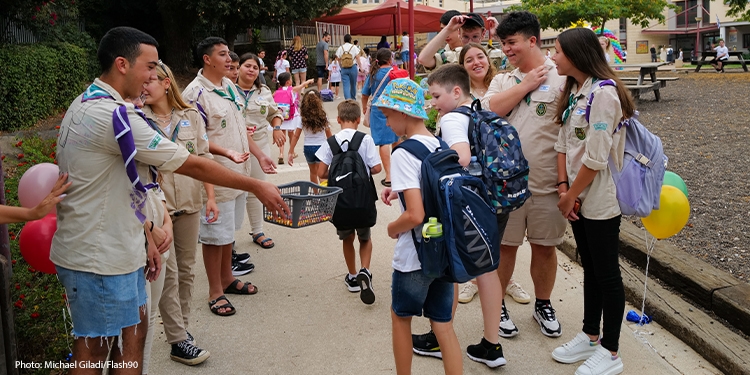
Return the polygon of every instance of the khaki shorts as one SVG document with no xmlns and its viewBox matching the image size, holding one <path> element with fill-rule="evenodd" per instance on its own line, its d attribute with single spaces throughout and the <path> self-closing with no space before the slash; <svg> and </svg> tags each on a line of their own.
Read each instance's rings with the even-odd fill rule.
<svg viewBox="0 0 750 375">
<path fill-rule="evenodd" d="M 527 237 L 529 242 L 537 245 L 546 246 L 556 246 L 562 243 L 567 224 L 565 219 L 560 212 L 557 206 L 560 197 L 555 193 L 542 195 L 532 195 L 521 208 L 510 213 L 505 232 L 502 241 L 502 245 L 513 246 L 521 246 L 525 237 Z"/>
<path fill-rule="evenodd" d="M 199 241 L 203 244 L 220 246 L 230 244 L 234 242 L 234 232 L 242 228 L 245 212 L 245 206 L 247 193 L 244 192 L 233 200 L 216 204 L 219 210 L 219 218 L 214 222 L 209 224 L 206 220 L 206 206 L 204 205 L 200 212 L 201 218 L 201 222 L 199 231 L 200 235 Z"/>
</svg>

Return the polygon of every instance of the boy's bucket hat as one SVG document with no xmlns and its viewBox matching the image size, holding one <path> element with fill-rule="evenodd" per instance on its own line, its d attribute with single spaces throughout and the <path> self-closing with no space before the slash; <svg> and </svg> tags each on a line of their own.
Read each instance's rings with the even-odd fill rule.
<svg viewBox="0 0 750 375">
<path fill-rule="evenodd" d="M 425 119 L 429 119 L 425 110 L 425 102 L 423 90 L 418 84 L 411 80 L 406 78 L 401 78 L 389 82 L 378 99 L 373 105 L 382 108 L 387 108 L 404 113 L 410 116 Z"/>
</svg>

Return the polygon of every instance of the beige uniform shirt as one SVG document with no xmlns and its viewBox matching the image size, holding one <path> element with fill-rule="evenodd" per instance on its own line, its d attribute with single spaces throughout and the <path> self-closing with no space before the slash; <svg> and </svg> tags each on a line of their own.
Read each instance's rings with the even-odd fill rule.
<svg viewBox="0 0 750 375">
<path fill-rule="evenodd" d="M 554 121 L 559 96 L 565 84 L 566 77 L 558 75 L 555 65 L 551 60 L 547 59 L 545 63 L 550 69 L 546 80 L 515 107 L 507 117 L 508 122 L 517 129 L 522 146 L 524 156 L 528 161 L 530 170 L 529 177 L 529 187 L 533 194 L 547 194 L 556 193 L 557 173 L 557 153 L 554 148 L 560 128 Z M 489 108 L 489 102 L 492 95 L 508 90 L 522 81 L 524 76 L 518 68 L 510 72 L 496 75 L 482 100 L 482 108 Z"/>
<path fill-rule="evenodd" d="M 132 190 L 121 152 L 114 133 L 112 120 L 113 112 L 122 105 L 128 106 L 128 117 L 136 149 L 135 157 L 139 174 L 144 181 L 148 181 L 148 165 L 153 165 L 162 171 L 171 172 L 177 169 L 187 160 L 189 153 L 184 149 L 158 135 L 133 109 L 132 104 L 126 103 L 118 92 L 98 78 L 93 82 L 115 99 L 99 99 L 82 102 L 82 95 L 75 99 L 68 109 L 62 122 L 57 143 L 57 154 L 60 171 L 69 173 L 68 181 L 72 183 L 64 200 L 57 207 L 57 229 L 52 242 L 50 258 L 55 264 L 69 269 L 103 275 L 119 275 L 134 272 L 146 265 L 145 240 L 142 225 L 135 215 L 130 195 Z"/>
<path fill-rule="evenodd" d="M 445 64 L 454 63 L 458 63 L 460 53 L 463 47 L 458 47 L 453 51 L 447 43 L 442 51 L 438 51 L 435 55 L 436 64 L 434 70 Z"/>
<path fill-rule="evenodd" d="M 625 140 L 624 131 L 613 133 L 622 118 L 621 104 L 615 87 L 611 86 L 600 87 L 592 82 L 590 77 L 579 90 L 575 84 L 571 91 L 575 93 L 572 100 L 570 115 L 560 129 L 555 151 L 566 154 L 566 164 L 568 179 L 572 185 L 582 165 L 598 172 L 591 184 L 578 196 L 582 202 L 580 213 L 588 219 L 601 220 L 613 218 L 621 213 L 616 196 L 616 190 L 608 164 L 608 160 L 611 156 L 617 167 L 622 168 Z M 595 95 L 590 111 L 589 122 L 585 117 L 586 108 L 589 95 L 593 86 Z"/>
<path fill-rule="evenodd" d="M 249 147 L 244 119 L 242 115 L 244 106 L 241 95 L 237 91 L 234 84 L 226 78 L 223 78 L 221 87 L 217 87 L 202 75 L 203 70 L 200 70 L 197 76 L 187 87 L 183 92 L 183 97 L 195 106 L 196 98 L 206 112 L 208 122 L 206 132 L 210 141 L 222 147 L 242 153 L 249 152 Z M 238 165 L 226 157 L 219 157 L 214 160 L 233 171 L 248 176 L 250 175 L 250 161 Z M 239 196 L 244 191 L 215 186 L 215 198 L 217 203 L 227 202 Z M 217 90 L 229 96 L 234 95 L 235 100 L 225 99 L 213 90 Z"/>
<path fill-rule="evenodd" d="M 173 139 L 176 144 L 183 147 L 192 154 L 210 159 L 214 158 L 209 152 L 209 147 L 204 122 L 198 111 L 192 108 L 184 110 L 175 110 L 169 125 L 165 126 L 157 121 L 156 117 L 149 106 L 145 106 L 143 110 L 147 117 L 161 129 L 166 139 Z M 172 215 L 177 211 L 183 211 L 188 214 L 200 211 L 203 201 L 201 196 L 202 182 L 184 175 L 166 172 L 162 174 L 162 181 L 160 185 L 166 200 L 168 212 Z M 176 137 L 173 132 L 177 132 Z"/>
<path fill-rule="evenodd" d="M 272 130 L 270 123 L 274 118 L 279 117 L 283 122 L 283 116 L 276 103 L 273 98 L 273 94 L 268 86 L 262 84 L 259 90 L 254 86 L 247 96 L 238 86 L 237 88 L 242 96 L 240 100 L 244 103 L 243 115 L 245 122 L 245 126 L 249 129 L 255 129 L 255 133 L 253 133 L 253 140 L 262 136 L 267 136 L 267 130 Z"/>
</svg>

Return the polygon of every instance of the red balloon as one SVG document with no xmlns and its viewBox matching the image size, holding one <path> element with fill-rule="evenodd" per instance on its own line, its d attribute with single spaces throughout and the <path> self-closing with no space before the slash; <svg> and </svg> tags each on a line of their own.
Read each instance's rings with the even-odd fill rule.
<svg viewBox="0 0 750 375">
<path fill-rule="evenodd" d="M 50 214 L 39 220 L 31 221 L 25 224 L 20 234 L 19 243 L 20 250 L 23 257 L 28 264 L 37 270 L 49 274 L 57 274 L 55 266 L 50 259 L 50 252 L 52 240 L 57 227 L 55 214 Z"/>
</svg>

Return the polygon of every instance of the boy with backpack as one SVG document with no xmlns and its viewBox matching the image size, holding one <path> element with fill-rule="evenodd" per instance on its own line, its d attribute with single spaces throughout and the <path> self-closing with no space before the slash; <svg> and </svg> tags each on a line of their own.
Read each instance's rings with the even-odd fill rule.
<svg viewBox="0 0 750 375">
<path fill-rule="evenodd" d="M 449 64 L 440 67 L 428 77 L 429 90 L 433 98 L 432 104 L 438 111 L 441 116 L 440 121 L 441 134 L 445 142 L 451 149 L 456 151 L 459 157 L 459 162 L 463 167 L 468 167 L 472 158 L 472 146 L 476 145 L 469 139 L 471 118 L 466 114 L 471 112 L 472 99 L 470 95 L 470 81 L 468 73 L 462 66 L 455 64 Z M 498 329 L 502 307 L 502 299 L 497 297 L 504 295 L 499 278 L 496 272 L 488 272 L 477 277 L 481 304 L 483 313 L 484 335 L 480 343 L 476 345 L 470 345 L 467 349 L 467 354 L 472 360 L 483 363 L 492 368 L 506 364 L 501 345 L 498 342 Z M 508 218 L 508 213 L 498 213 L 496 217 L 499 237 L 503 235 Z"/>
<path fill-rule="evenodd" d="M 332 221 L 336 228 L 339 239 L 343 241 L 343 252 L 348 271 L 344 281 L 349 291 L 353 293 L 360 292 L 360 298 L 366 304 L 374 304 L 375 298 L 372 288 L 372 275 L 369 269 L 372 252 L 371 227 L 375 225 L 377 217 L 375 204 L 378 195 L 371 176 L 381 171 L 381 161 L 373 140 L 370 136 L 357 130 L 361 115 L 361 109 L 356 101 L 350 99 L 338 104 L 338 122 L 342 128 L 340 132 L 328 138 L 327 142 L 322 144 L 315 155 L 322 162 L 319 167 L 318 174 L 321 179 L 328 179 L 328 186 L 339 186 L 344 190 L 338 197 Z M 355 231 L 360 243 L 360 254 L 361 268 L 357 274 L 354 244 Z"/>
<path fill-rule="evenodd" d="M 392 298 L 391 314 L 392 320 L 393 349 L 397 373 L 410 373 L 412 357 L 411 317 L 424 315 L 429 318 L 435 335 L 441 344 L 444 369 L 446 374 L 462 374 L 462 364 L 460 348 L 452 323 L 453 283 L 425 275 L 412 235 L 414 230 L 420 228 L 424 222 L 425 208 L 422 197 L 421 180 L 422 161 L 404 148 L 396 148 L 392 154 L 391 186 L 384 189 L 380 198 L 389 206 L 393 200 L 399 200 L 399 194 L 403 195 L 401 215 L 387 226 L 388 236 L 397 240 L 393 257 Z M 429 150 L 437 150 L 440 146 L 439 139 L 433 136 L 424 126 L 424 121 L 427 117 L 422 89 L 413 81 L 406 79 L 396 79 L 388 84 L 374 105 L 380 108 L 387 120 L 387 124 L 398 135 L 410 138 L 404 142 L 416 141 Z"/>
</svg>

